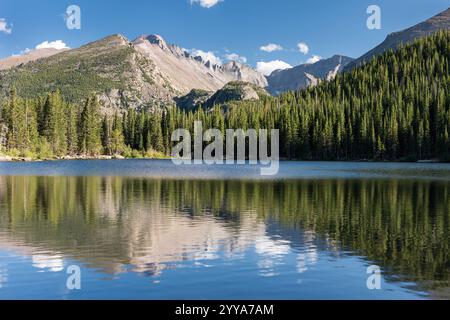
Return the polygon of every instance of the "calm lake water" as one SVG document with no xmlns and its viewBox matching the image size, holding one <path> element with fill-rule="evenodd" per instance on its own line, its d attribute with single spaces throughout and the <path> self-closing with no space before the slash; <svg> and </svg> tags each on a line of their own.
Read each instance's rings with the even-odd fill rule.
<svg viewBox="0 0 450 320">
<path fill-rule="evenodd" d="M 31 163 L 0 163 L 0 299 L 296 299 L 450 299 L 450 164 L 346 163 L 318 162 L 282 162 L 279 174 L 274 177 L 259 177 L 259 168 L 250 166 L 175 166 L 169 161 L 126 160 L 122 161 L 66 161 Z M 81 267 L 81 290 L 69 290 L 66 285 L 68 267 L 74 265 Z M 381 290 L 367 289 L 367 267 L 377 264 L 381 269 Z"/>
</svg>

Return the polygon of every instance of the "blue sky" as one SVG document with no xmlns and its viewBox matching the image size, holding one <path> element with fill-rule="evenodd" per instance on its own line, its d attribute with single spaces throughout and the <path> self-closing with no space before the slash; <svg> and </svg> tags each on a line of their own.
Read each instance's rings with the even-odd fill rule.
<svg viewBox="0 0 450 320">
<path fill-rule="evenodd" d="M 226 55 L 234 54 L 245 58 L 248 64 L 256 66 L 258 62 L 282 61 L 287 64 L 296 65 L 306 62 L 315 55 L 326 58 L 336 54 L 358 57 L 385 39 L 387 34 L 406 28 L 424 20 L 448 8 L 450 4 L 449 0 L 313 0 L 136 0 L 121 1 L 115 0 L 80 0 L 76 1 L 50 0 L 31 1 L 17 0 L 0 0 L 0 58 L 19 53 L 27 48 L 31 49 L 43 42 L 61 40 L 72 49 L 114 33 L 120 33 L 132 40 L 141 34 L 159 34 L 165 38 L 167 42 L 176 44 L 184 48 L 208 51 L 226 62 Z M 81 30 L 68 30 L 63 16 L 68 6 L 75 4 L 81 8 Z M 382 30 L 370 30 L 366 27 L 367 7 L 374 4 L 381 8 Z M 263 51 L 260 47 L 275 44 L 284 49 L 270 52 Z M 308 48 L 301 53 L 298 47 L 299 42 L 306 44 Z"/>
</svg>

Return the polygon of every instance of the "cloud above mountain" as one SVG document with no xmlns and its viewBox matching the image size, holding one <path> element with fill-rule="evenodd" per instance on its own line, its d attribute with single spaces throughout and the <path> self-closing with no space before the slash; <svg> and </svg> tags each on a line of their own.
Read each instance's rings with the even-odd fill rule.
<svg viewBox="0 0 450 320">
<path fill-rule="evenodd" d="M 210 51 L 205 51 L 198 49 L 193 49 L 191 50 L 186 50 L 188 53 L 195 57 L 201 57 L 204 62 L 211 62 L 212 64 L 221 65 L 223 64 L 222 59 L 217 56 L 216 55 L 214 52 Z"/>
<path fill-rule="evenodd" d="M 313 55 L 312 57 L 308 59 L 306 63 L 309 64 L 313 64 L 321 60 L 323 58 L 317 55 Z"/>
<path fill-rule="evenodd" d="M 243 56 L 241 56 L 235 53 L 228 53 L 230 54 L 225 54 L 225 58 L 230 61 L 234 61 L 239 62 L 244 64 L 247 63 L 247 58 Z"/>
<path fill-rule="evenodd" d="M 264 62 L 262 61 L 257 63 L 257 68 L 256 66 L 257 71 L 263 74 L 264 75 L 269 76 L 273 71 L 278 70 L 280 70 L 289 69 L 293 67 L 289 64 L 283 61 L 279 60 L 275 60 L 268 62 Z"/>
<path fill-rule="evenodd" d="M 306 55 L 307 54 L 309 53 L 309 47 L 306 43 L 302 42 L 301 42 L 297 44 L 297 47 L 300 52 Z"/>
<path fill-rule="evenodd" d="M 222 0 L 190 0 L 191 4 L 198 4 L 202 7 L 206 8 L 210 8 L 218 4 L 218 3 L 224 1 Z"/>
<path fill-rule="evenodd" d="M 50 48 L 59 50 L 66 49 L 71 49 L 61 40 L 55 40 L 57 41 L 53 41 L 49 42 L 50 41 L 45 41 L 40 44 L 36 46 L 36 49 L 46 49 Z"/>
<path fill-rule="evenodd" d="M 61 40 L 57 40 L 55 41 L 45 41 L 39 44 L 35 47 L 36 50 L 43 49 L 54 49 L 58 50 L 67 49 L 71 49 Z M 32 49 L 28 48 L 27 48 L 17 53 L 15 53 L 10 56 L 16 57 L 24 55 L 29 53 L 33 51 Z"/>
<path fill-rule="evenodd" d="M 8 24 L 5 18 L 0 18 L 0 32 L 2 32 L 6 34 L 11 34 L 12 32 L 12 26 L 9 26 L 8 28 Z"/>
<path fill-rule="evenodd" d="M 283 50 L 282 46 L 277 44 L 271 43 L 268 44 L 264 46 L 261 46 L 260 49 L 261 51 L 270 52 L 279 51 Z"/>
</svg>

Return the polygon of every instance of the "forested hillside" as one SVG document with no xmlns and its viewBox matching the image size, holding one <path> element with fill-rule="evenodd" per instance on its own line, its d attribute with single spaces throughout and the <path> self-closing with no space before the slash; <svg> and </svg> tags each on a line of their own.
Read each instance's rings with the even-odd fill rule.
<svg viewBox="0 0 450 320">
<path fill-rule="evenodd" d="M 83 106 L 65 103 L 57 91 L 39 99 L 25 100 L 12 93 L 2 104 L 1 117 L 5 134 L 3 153 L 30 154 L 42 157 L 82 154 L 90 155 L 107 154 L 143 155 L 157 151 L 168 155 L 171 147 L 169 141 L 172 131 L 177 128 L 192 128 L 195 120 L 202 120 L 205 128 L 255 128 L 280 129 L 281 156 L 292 159 L 337 160 L 358 160 L 363 159 L 386 160 L 450 159 L 450 80 L 449 71 L 450 49 L 450 32 L 442 31 L 432 36 L 418 40 L 412 44 L 376 57 L 365 65 L 339 75 L 332 81 L 297 92 L 289 92 L 277 97 L 263 97 L 258 101 L 238 101 L 194 111 L 185 111 L 175 108 L 168 108 L 159 113 L 139 112 L 131 110 L 126 113 L 108 117 L 99 115 L 99 105 L 95 98 L 88 98 Z"/>
</svg>

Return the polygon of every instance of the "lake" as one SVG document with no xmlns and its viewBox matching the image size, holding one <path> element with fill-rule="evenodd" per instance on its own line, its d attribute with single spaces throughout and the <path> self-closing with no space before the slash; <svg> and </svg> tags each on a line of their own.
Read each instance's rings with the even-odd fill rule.
<svg viewBox="0 0 450 320">
<path fill-rule="evenodd" d="M 450 164 L 311 162 L 282 162 L 277 176 L 259 176 L 259 167 L 246 165 L 224 166 L 176 166 L 169 161 L 133 160 L 69 161 L 14 163 L 0 163 L 0 299 L 450 299 Z M 68 268 L 72 266 L 79 266 L 81 289 L 70 290 L 67 285 Z M 381 270 L 380 289 L 368 289 L 368 267 L 376 265 Z"/>
</svg>

